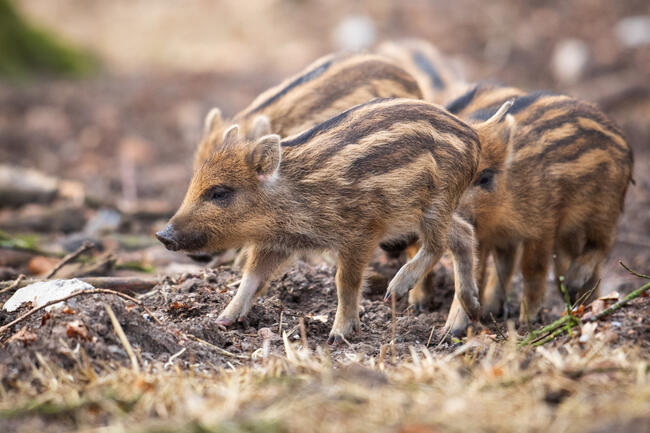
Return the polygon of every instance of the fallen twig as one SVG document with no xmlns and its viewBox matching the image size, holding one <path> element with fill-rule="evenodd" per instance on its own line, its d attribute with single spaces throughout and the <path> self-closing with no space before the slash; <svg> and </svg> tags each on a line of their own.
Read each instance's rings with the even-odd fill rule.
<svg viewBox="0 0 650 433">
<path fill-rule="evenodd" d="M 205 345 L 215 350 L 221 354 L 226 356 L 235 358 L 240 359 L 250 359 L 248 356 L 235 354 L 219 347 L 213 344 L 199 338 L 191 334 L 182 334 L 187 338 L 194 341 Z"/>
<path fill-rule="evenodd" d="M 505 335 L 501 330 L 498 324 L 495 319 L 493 314 L 490 311 L 490 317 L 496 329 L 497 334 L 504 340 L 502 341 L 506 341 L 507 339 Z"/>
<path fill-rule="evenodd" d="M 0 290 L 0 294 L 1 294 L 15 290 L 26 277 L 24 274 L 20 274 L 13 282 L 6 287 Z"/>
<path fill-rule="evenodd" d="M 67 300 L 79 296 L 84 295 L 105 294 L 109 294 L 117 296 L 130 301 L 139 306 L 143 306 L 143 303 L 134 298 L 125 294 L 109 289 L 90 289 L 76 292 L 59 299 L 50 301 L 38 307 L 35 307 L 30 310 L 9 323 L 0 327 L 0 335 L 18 323 L 19 323 L 26 319 L 35 313 L 47 307 Z"/>
<path fill-rule="evenodd" d="M 432 324 L 432 326 L 429 337 L 428 338 L 426 346 L 427 348 L 429 347 L 434 333 L 435 327 L 435 320 Z"/>
<path fill-rule="evenodd" d="M 45 277 L 46 280 L 51 278 L 64 266 L 68 263 L 72 261 L 85 252 L 95 247 L 94 243 L 88 242 L 84 242 L 77 250 L 63 257 Z"/>
<path fill-rule="evenodd" d="M 391 356 L 393 364 L 397 363 L 396 362 L 396 348 L 395 350 L 396 332 L 397 327 L 396 320 L 396 296 L 394 293 L 391 297 L 391 325 L 392 330 L 391 349 Z"/>
<path fill-rule="evenodd" d="M 170 357 L 168 361 L 163 366 L 165 369 L 173 365 L 174 360 L 184 353 L 187 349 L 188 348 L 182 348 L 181 350 L 171 356 Z"/>
<path fill-rule="evenodd" d="M 645 279 L 649 279 L 650 281 L 650 275 L 641 274 L 636 272 L 632 270 L 625 264 L 621 261 L 619 261 L 619 264 L 626 270 L 630 273 L 636 276 Z"/>
<path fill-rule="evenodd" d="M 120 324 L 115 314 L 109 304 L 103 304 L 108 314 L 115 331 L 129 357 L 131 363 L 132 369 L 135 373 L 139 373 L 140 371 L 138 360 L 129 341 Z"/>
</svg>

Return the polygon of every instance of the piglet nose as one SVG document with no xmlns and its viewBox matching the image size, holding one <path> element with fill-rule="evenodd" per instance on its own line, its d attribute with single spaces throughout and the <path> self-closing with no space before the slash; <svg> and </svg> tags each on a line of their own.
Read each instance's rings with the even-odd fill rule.
<svg viewBox="0 0 650 433">
<path fill-rule="evenodd" d="M 173 227 L 170 223 L 165 229 L 160 231 L 156 233 L 156 237 L 168 250 L 175 251 L 179 250 L 180 246 L 175 238 L 175 232 Z"/>
</svg>

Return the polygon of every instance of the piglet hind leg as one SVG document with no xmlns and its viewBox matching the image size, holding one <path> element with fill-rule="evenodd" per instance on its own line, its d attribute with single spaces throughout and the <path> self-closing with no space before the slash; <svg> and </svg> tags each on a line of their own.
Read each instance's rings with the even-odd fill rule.
<svg viewBox="0 0 650 433">
<path fill-rule="evenodd" d="M 524 240 L 521 264 L 521 269 L 524 281 L 524 286 L 523 295 L 520 312 L 520 322 L 524 322 L 537 319 L 544 302 L 546 287 L 546 278 L 548 271 L 550 258 L 553 248 L 553 239 L 541 239 L 537 240 Z"/>
<path fill-rule="evenodd" d="M 453 258 L 455 289 L 455 296 L 471 320 L 477 320 L 480 316 L 480 307 L 474 270 L 475 258 L 475 243 L 474 232 L 471 225 L 458 216 L 454 215 L 450 228 L 449 239 L 449 248 L 452 254 Z"/>
<path fill-rule="evenodd" d="M 275 271 L 288 259 L 289 255 L 285 253 L 281 252 L 265 250 L 258 247 L 252 247 L 247 250 L 247 260 L 242 280 L 236 294 L 217 319 L 217 323 L 224 326 L 229 326 L 237 321 L 241 321 L 249 311 L 256 296 L 263 291 Z"/>
<path fill-rule="evenodd" d="M 507 305 L 507 298 L 510 290 L 511 282 L 514 273 L 517 255 L 517 245 L 512 245 L 508 246 L 495 248 L 493 252 L 494 266 L 489 268 L 489 274 L 486 285 L 481 295 L 482 316 L 484 320 L 496 318 L 502 315 L 505 320 L 508 316 Z"/>
<path fill-rule="evenodd" d="M 337 266 L 336 279 L 336 283 L 338 303 L 333 326 L 328 339 L 328 343 L 333 344 L 340 344 L 348 337 L 355 333 L 360 331 L 359 309 L 363 276 L 363 272 L 370 259 L 372 252 L 372 247 L 361 248 L 354 253 L 350 252 L 340 252 Z"/>
<path fill-rule="evenodd" d="M 389 301 L 393 295 L 399 299 L 407 294 L 416 284 L 420 280 L 427 274 L 438 261 L 447 245 L 451 215 L 444 206 L 439 203 L 434 203 L 429 210 L 423 217 L 420 223 L 421 229 L 421 246 L 417 253 L 404 265 L 400 269 L 389 283 L 385 297 L 385 301 Z"/>
</svg>

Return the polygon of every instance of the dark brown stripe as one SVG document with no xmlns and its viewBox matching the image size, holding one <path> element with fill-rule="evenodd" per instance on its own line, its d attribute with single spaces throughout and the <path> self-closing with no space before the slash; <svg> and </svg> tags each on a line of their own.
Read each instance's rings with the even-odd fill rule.
<svg viewBox="0 0 650 433">
<path fill-rule="evenodd" d="M 336 59 L 331 59 L 296 78 L 275 94 L 264 101 L 254 108 L 248 111 L 247 116 L 257 113 L 269 106 L 284 96 L 292 90 L 300 86 L 317 78 L 327 71 L 331 65 L 335 62 Z"/>
<path fill-rule="evenodd" d="M 412 54 L 413 61 L 418 68 L 428 76 L 430 81 L 433 88 L 440 90 L 446 87 L 444 82 L 438 71 L 427 56 L 419 50 L 415 50 Z"/>
<path fill-rule="evenodd" d="M 542 151 L 537 154 L 514 162 L 512 167 L 534 167 L 538 169 L 541 167 L 545 168 L 555 163 L 560 163 L 573 161 L 579 158 L 583 154 L 592 150 L 599 149 L 610 151 L 615 147 L 620 153 L 616 154 L 610 153 L 613 159 L 626 160 L 631 164 L 630 153 L 627 148 L 622 148 L 613 142 L 610 137 L 600 131 L 589 129 L 579 128 L 576 133 L 557 140 L 544 147 Z M 565 149 L 573 144 L 577 144 L 577 148 L 570 152 Z M 566 151 L 566 153 L 553 155 L 562 151 Z"/>
<path fill-rule="evenodd" d="M 316 169 L 324 164 L 349 144 L 357 143 L 364 138 L 379 132 L 387 130 L 396 123 L 405 125 L 412 122 L 423 121 L 428 121 L 434 129 L 440 132 L 452 134 L 461 138 L 461 140 L 468 144 L 472 142 L 478 147 L 480 142 L 474 131 L 466 125 L 461 123 L 454 117 L 432 105 L 414 102 L 410 104 L 393 104 L 383 107 L 379 107 L 346 125 L 331 138 L 332 144 L 312 159 L 311 168 Z M 433 140 L 429 134 L 429 141 Z M 406 129 L 405 135 L 410 132 Z M 338 121 L 334 126 L 340 125 Z M 307 174 L 311 171 L 306 169 Z"/>
<path fill-rule="evenodd" d="M 584 130 L 578 123 L 580 118 L 592 120 L 609 132 L 617 136 L 623 141 L 625 141 L 622 131 L 611 122 L 606 119 L 603 115 L 593 110 L 589 111 L 583 111 L 571 110 L 551 118 L 545 119 L 541 119 L 539 124 L 530 130 L 522 137 L 517 139 L 514 148 L 518 150 L 540 139 L 543 133 L 559 128 L 567 124 L 571 123 Z M 627 151 L 627 147 L 623 147 L 608 137 L 607 139 L 616 147 L 623 152 Z"/>
<path fill-rule="evenodd" d="M 348 95 L 352 94 L 361 87 L 373 85 L 373 81 L 382 80 L 390 80 L 400 85 L 408 94 L 418 98 L 422 98 L 422 93 L 416 81 L 403 69 L 386 61 L 377 59 L 378 60 L 367 60 L 361 63 L 352 64 L 348 67 L 337 72 L 331 76 L 323 83 L 318 92 L 320 97 L 315 100 L 310 106 L 304 108 L 303 112 L 309 115 L 314 111 L 322 111 L 329 107 L 335 102 L 344 98 Z"/>
<path fill-rule="evenodd" d="M 284 147 L 292 147 L 304 144 L 314 138 L 315 136 L 328 131 L 338 126 L 352 113 L 366 106 L 377 104 L 389 100 L 385 98 L 377 98 L 365 103 L 357 105 L 346 110 L 296 136 L 290 137 L 281 141 L 281 145 Z"/>
</svg>

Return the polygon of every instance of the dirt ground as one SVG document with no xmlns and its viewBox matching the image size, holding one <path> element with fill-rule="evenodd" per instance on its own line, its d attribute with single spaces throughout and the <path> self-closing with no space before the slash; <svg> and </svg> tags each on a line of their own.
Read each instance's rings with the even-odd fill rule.
<svg viewBox="0 0 650 433">
<path fill-rule="evenodd" d="M 100 261 L 112 253 L 116 262 L 101 271 L 101 275 L 156 277 L 160 283 L 146 293 L 133 294 L 146 308 L 107 294 L 73 298 L 66 308 L 35 314 L 0 337 L 0 397 L 6 401 L 23 390 L 54 390 L 52 382 L 34 379 L 44 365 L 69 371 L 129 368 L 130 359 L 109 318 L 105 304 L 113 309 L 142 366 L 156 368 L 165 363 L 200 375 L 238 368 L 253 368 L 270 355 L 289 357 L 282 333 L 293 343 L 328 353 L 335 364 L 355 360 L 365 365 L 391 355 L 387 347 L 393 336 L 391 307 L 382 300 L 388 279 L 400 264 L 377 253 L 373 268 L 375 277 L 367 284 L 362 303 L 361 332 L 346 344 L 334 347 L 325 344 L 336 311 L 335 269 L 326 260 L 293 264 L 254 305 L 246 320 L 225 330 L 216 326 L 216 318 L 231 298 L 241 275 L 226 262 L 211 269 L 166 250 L 152 238 L 180 203 L 191 175 L 192 152 L 199 138 L 204 114 L 214 105 L 231 115 L 249 103 L 258 93 L 323 54 L 337 49 L 332 30 L 348 15 L 366 13 L 375 23 L 377 41 L 411 35 L 427 39 L 465 65 L 467 79 L 491 79 L 531 89 L 551 88 L 596 102 L 622 127 L 635 154 L 635 185 L 630 186 L 615 245 L 604 266 L 600 293 L 628 293 L 644 283 L 618 266 L 621 260 L 640 273 L 650 274 L 650 44 L 628 48 L 615 41 L 614 26 L 624 17 L 648 13 L 645 1 L 590 1 L 470 2 L 385 2 L 351 5 L 346 2 L 281 1 L 261 2 L 259 7 L 238 6 L 241 2 L 191 2 L 183 12 L 149 1 L 137 1 L 134 9 L 125 8 L 125 2 L 91 2 L 96 25 L 89 25 L 86 12 L 75 1 L 39 2 L 30 0 L 21 5 L 29 15 L 99 53 L 106 66 L 101 75 L 80 81 L 43 80 L 26 83 L 0 83 L 0 162 L 35 169 L 75 185 L 77 189 L 51 203 L 9 207 L 0 205 L 0 229 L 12 236 L 30 235 L 43 251 L 61 253 L 75 250 L 86 239 L 99 245 L 88 260 Z M 397 305 L 395 350 L 398 362 L 412 362 L 412 348 L 424 345 L 436 356 L 452 355 L 468 341 L 439 342 L 454 287 L 448 259 L 443 259 L 433 280 L 436 296 L 428 311 L 416 315 L 402 299 Z M 610 316 L 598 326 L 610 351 L 632 350 L 641 361 L 650 357 L 650 302 L 646 296 Z M 553 75 L 550 58 L 560 42 L 575 37 L 587 43 L 590 57 L 578 81 L 566 82 Z M 20 273 L 40 277 L 59 260 L 42 254 L 0 247 L 0 280 L 14 280 Z M 81 425 L 65 416 L 1 419 L 7 405 L 0 404 L 0 431 L 27 431 L 48 426 L 59 432 Z M 564 306 L 549 281 L 544 323 L 560 317 Z M 478 325 L 472 332 L 497 340 L 509 325 L 502 321 Z M 93 427 L 108 425 L 111 411 L 98 411 L 106 417 L 80 424 Z M 551 345 L 556 349 L 575 344 L 575 337 L 562 337 Z M 0 314 L 0 327 L 27 310 Z M 512 306 L 515 311 L 522 282 L 517 275 Z M 629 430 L 643 432 L 649 423 L 630 421 Z M 119 221 L 111 225 L 104 220 L 107 210 L 118 215 Z M 450 431 L 454 429 L 427 430 L 416 426 L 408 432 Z M 75 267 L 69 264 L 60 275 L 74 275 Z M 221 28 L 210 14 L 230 23 Z M 110 26 L 122 21 L 124 34 Z M 130 50 L 128 34 L 138 32 Z M 650 406 L 648 393 L 638 397 Z M 11 294 L 1 293 L 0 306 Z M 302 363 L 298 371 L 310 370 Z"/>
</svg>

